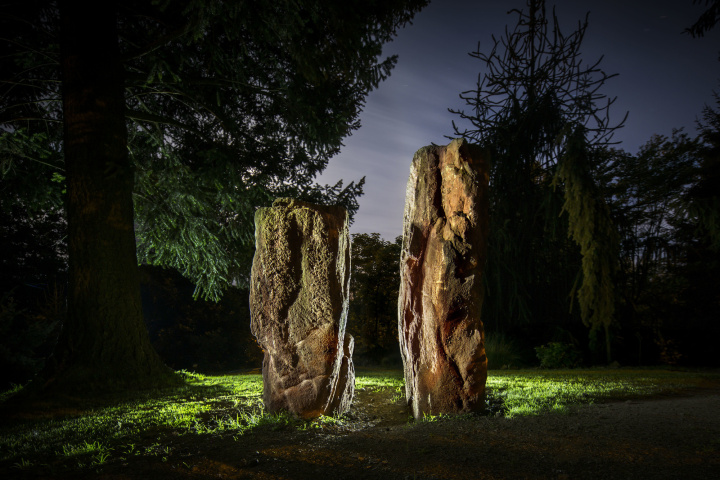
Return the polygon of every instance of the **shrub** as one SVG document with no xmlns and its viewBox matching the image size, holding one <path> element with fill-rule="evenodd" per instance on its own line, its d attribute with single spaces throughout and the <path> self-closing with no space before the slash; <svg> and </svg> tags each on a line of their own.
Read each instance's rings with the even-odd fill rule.
<svg viewBox="0 0 720 480">
<path fill-rule="evenodd" d="M 550 342 L 545 345 L 539 346 L 535 348 L 536 353 L 539 360 L 541 368 L 573 368 L 579 365 L 581 358 L 580 352 L 573 344 L 557 342 Z"/>
<path fill-rule="evenodd" d="M 498 369 L 515 364 L 520 358 L 517 347 L 513 341 L 507 336 L 501 333 L 487 335 L 485 342 L 485 348 L 488 361 L 488 369 Z"/>
<path fill-rule="evenodd" d="M 43 367 L 46 358 L 51 352 L 58 334 L 63 314 L 61 306 L 64 302 L 64 297 L 56 292 L 56 297 L 46 298 L 44 302 L 33 310 L 20 306 L 14 297 L 15 290 L 2 293 L 0 297 L 0 389 L 4 389 L 13 384 L 24 384 Z"/>
</svg>

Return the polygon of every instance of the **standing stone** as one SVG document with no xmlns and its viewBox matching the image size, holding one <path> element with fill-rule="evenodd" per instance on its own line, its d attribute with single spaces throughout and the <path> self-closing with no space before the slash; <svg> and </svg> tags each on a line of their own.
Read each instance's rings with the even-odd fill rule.
<svg viewBox="0 0 720 480">
<path fill-rule="evenodd" d="M 487 369 L 481 311 L 483 298 L 482 275 L 486 259 L 488 224 L 488 186 L 489 162 L 478 146 L 456 139 L 446 146 L 428 146 L 417 151 L 412 162 L 406 193 L 403 240 L 400 266 L 401 276 L 398 311 L 400 349 L 403 358 L 407 400 L 416 419 L 428 414 L 469 412 L 483 410 Z"/>
<path fill-rule="evenodd" d="M 258 209 L 255 216 L 256 251 L 252 265 L 250 303 L 252 331 L 264 352 L 263 369 L 263 397 L 265 408 L 270 412 L 287 411 L 304 418 L 343 413 L 349 409 L 354 394 L 353 337 L 345 333 L 350 275 L 350 248 L 347 211 L 341 207 L 316 205 L 284 197 L 275 201 L 271 207 Z"/>
</svg>

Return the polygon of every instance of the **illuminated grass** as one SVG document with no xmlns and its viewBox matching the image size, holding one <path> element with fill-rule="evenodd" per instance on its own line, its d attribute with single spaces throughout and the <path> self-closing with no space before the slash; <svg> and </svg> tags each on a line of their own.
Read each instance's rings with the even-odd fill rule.
<svg viewBox="0 0 720 480">
<path fill-rule="evenodd" d="M 257 374 L 249 375 L 206 376 L 182 372 L 187 382 L 183 386 L 127 398 L 119 398 L 103 408 L 87 407 L 72 415 L 43 417 L 40 410 L 37 418 L 25 419 L 0 427 L 0 468 L 31 469 L 42 468 L 60 472 L 78 469 L 98 468 L 109 462 L 123 462 L 132 457 L 155 457 L 164 462 L 190 444 L 212 438 L 234 440 L 259 428 L 267 428 L 282 435 L 284 430 L 349 430 L 365 428 L 348 417 L 324 417 L 311 421 L 297 419 L 288 414 L 267 414 L 262 403 L 262 376 Z M 708 376 L 697 373 L 623 369 L 619 370 L 517 371 L 492 371 L 488 381 L 488 404 L 492 406 L 491 413 L 499 413 L 507 417 L 562 411 L 571 405 L 644 397 L 691 388 Z M 387 402 L 396 402 L 404 398 L 404 380 L 400 371 L 362 369 L 356 376 L 356 390 L 387 393 Z M 445 415 L 426 419 L 430 421 L 442 420 Z"/>
<path fill-rule="evenodd" d="M 564 412 L 569 405 L 586 404 L 615 400 L 623 400 L 670 393 L 695 386 L 706 376 L 696 373 L 655 370 L 600 370 L 512 371 L 491 371 L 487 384 L 489 402 L 502 403 L 504 415 L 508 417 L 523 415 L 535 415 L 551 411 Z"/>
<path fill-rule="evenodd" d="M 263 423 L 271 423 L 277 417 L 264 414 L 262 402 L 262 377 L 258 375 L 218 376 L 209 377 L 185 372 L 186 386 L 150 393 L 103 408 L 84 412 L 80 415 L 57 418 L 29 420 L 16 425 L 0 429 L 0 463 L 16 462 L 29 457 L 42 459 L 40 463 L 82 467 L 102 464 L 116 456 L 169 454 L 172 447 L 166 446 L 167 439 L 192 434 L 196 435 L 229 433 L 237 435 Z M 138 447 L 136 437 L 154 435 L 158 441 Z"/>
<path fill-rule="evenodd" d="M 402 370 L 380 370 L 368 368 L 362 368 L 356 375 L 355 386 L 356 390 L 369 390 L 374 392 L 378 392 L 388 390 L 392 390 L 392 396 L 389 401 L 394 404 L 401 402 L 405 396 L 405 384 Z"/>
<path fill-rule="evenodd" d="M 355 385 L 355 389 L 363 389 L 378 390 L 388 388 L 404 388 L 404 384 L 403 372 L 398 370 L 391 370 L 364 368 L 357 372 L 356 376 Z"/>
</svg>

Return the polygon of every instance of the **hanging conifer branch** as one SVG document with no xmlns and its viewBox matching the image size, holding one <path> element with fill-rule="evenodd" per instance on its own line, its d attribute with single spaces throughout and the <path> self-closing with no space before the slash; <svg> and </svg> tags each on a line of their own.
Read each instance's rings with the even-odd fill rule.
<svg viewBox="0 0 720 480">
<path fill-rule="evenodd" d="M 582 319 L 585 325 L 591 328 L 591 335 L 595 336 L 599 328 L 604 328 L 607 359 L 611 359 L 610 326 L 613 322 L 615 301 L 613 279 L 619 249 L 617 232 L 612 222 L 609 209 L 599 193 L 588 167 L 592 163 L 585 133 L 583 127 L 579 126 L 569 133 L 566 139 L 566 147 L 555 178 L 554 185 L 563 184 L 566 199 L 562 209 L 569 215 L 569 234 L 581 249 L 583 280 L 577 294 Z"/>
</svg>

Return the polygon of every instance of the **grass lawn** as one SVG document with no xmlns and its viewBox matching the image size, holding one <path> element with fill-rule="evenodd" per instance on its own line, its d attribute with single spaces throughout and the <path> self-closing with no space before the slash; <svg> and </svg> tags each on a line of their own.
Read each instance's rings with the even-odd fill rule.
<svg viewBox="0 0 720 480">
<path fill-rule="evenodd" d="M 108 462 L 124 461 L 131 457 L 142 457 L 162 462 L 173 456 L 179 444 L 208 441 L 219 438 L 230 440 L 253 433 L 256 428 L 278 430 L 278 436 L 289 430 L 330 429 L 342 428 L 350 431 L 365 428 L 353 420 L 352 413 L 338 418 L 324 417 L 311 421 L 299 420 L 287 414 L 266 414 L 261 403 L 262 379 L 259 374 L 209 376 L 182 372 L 186 379 L 186 385 L 171 389 L 93 401 L 79 400 L 64 407 L 41 408 L 13 416 L 4 414 L 0 430 L 0 472 L 27 470 L 41 467 L 63 472 L 81 470 L 89 473 Z M 719 380 L 719 374 L 653 369 L 547 370 L 491 371 L 488 380 L 488 412 L 493 415 L 513 417 L 563 411 L 570 405 L 643 398 L 692 390 L 708 380 Z M 404 393 L 402 371 L 360 370 L 356 379 L 356 389 L 387 392 L 387 402 L 401 403 Z M 7 391 L 0 399 L 4 400 L 12 393 Z"/>
</svg>

